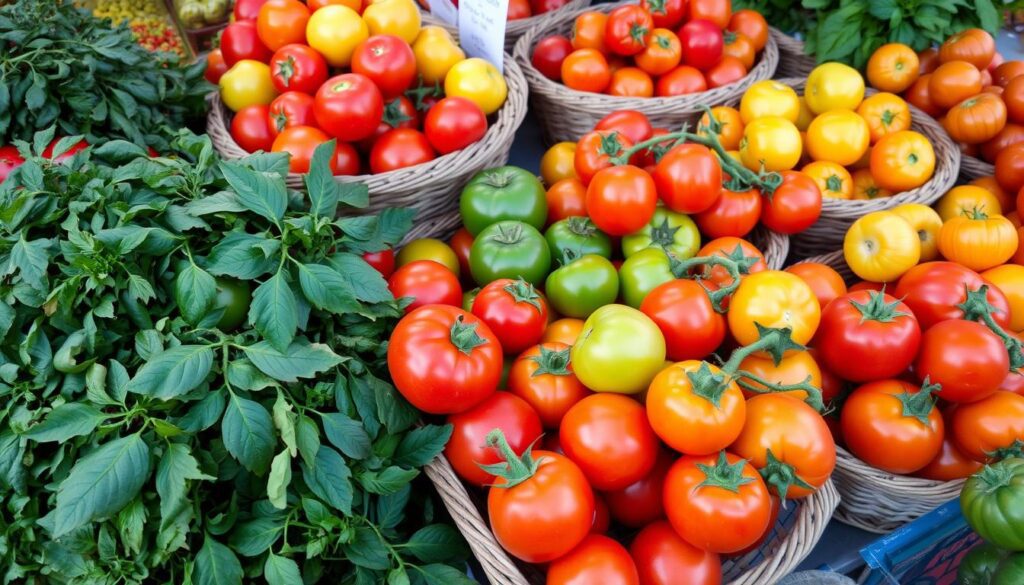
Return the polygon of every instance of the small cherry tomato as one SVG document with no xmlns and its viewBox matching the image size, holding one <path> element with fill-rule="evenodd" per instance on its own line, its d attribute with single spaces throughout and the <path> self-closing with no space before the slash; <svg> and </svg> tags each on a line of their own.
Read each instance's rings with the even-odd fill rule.
<svg viewBox="0 0 1024 585">
<path fill-rule="evenodd" d="M 429 260 L 418 260 L 405 265 L 396 270 L 389 280 L 388 286 L 395 298 L 411 297 L 414 301 L 404 310 L 408 313 L 421 306 L 439 304 L 460 307 L 462 303 L 462 289 L 456 275 L 443 265 Z"/>
</svg>

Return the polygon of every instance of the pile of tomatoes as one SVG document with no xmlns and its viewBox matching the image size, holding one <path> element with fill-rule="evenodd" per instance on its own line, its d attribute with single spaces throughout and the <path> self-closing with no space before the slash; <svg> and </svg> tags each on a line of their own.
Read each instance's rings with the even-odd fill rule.
<svg viewBox="0 0 1024 585">
<path fill-rule="evenodd" d="M 630 97 L 675 96 L 695 93 L 737 82 L 748 74 L 768 40 L 768 25 L 762 15 L 750 9 L 732 13 L 730 0 L 641 0 L 639 5 L 622 5 L 609 12 L 587 11 L 576 18 L 570 39 L 562 35 L 551 35 L 538 41 L 532 53 L 532 65 L 545 76 L 574 90 Z"/>
<path fill-rule="evenodd" d="M 440 27 L 421 27 L 419 10 L 414 0 L 373 0 L 364 4 L 359 0 L 267 0 L 258 7 L 255 18 L 235 20 L 223 32 L 220 49 L 211 53 L 207 77 L 220 85 L 222 101 L 235 113 L 231 123 L 231 135 L 240 146 L 250 152 L 259 150 L 290 153 L 291 172 L 306 173 L 315 147 L 334 138 L 337 143 L 332 169 L 336 175 L 376 174 L 420 164 L 466 147 L 484 137 L 489 117 L 502 107 L 507 95 L 507 84 L 498 69 L 483 59 L 467 57 L 448 32 Z"/>
</svg>

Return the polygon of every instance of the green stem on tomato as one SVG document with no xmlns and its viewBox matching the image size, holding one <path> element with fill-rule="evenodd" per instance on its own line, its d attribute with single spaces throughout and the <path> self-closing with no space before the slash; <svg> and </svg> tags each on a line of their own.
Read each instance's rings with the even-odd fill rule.
<svg viewBox="0 0 1024 585">
<path fill-rule="evenodd" d="M 741 370 L 736 373 L 736 383 L 749 392 L 760 394 L 777 393 L 797 391 L 804 391 L 807 395 L 803 401 L 820 413 L 824 411 L 824 405 L 820 389 L 810 384 L 810 375 L 802 382 L 794 384 L 781 384 L 772 382 L 766 379 L 746 371 Z"/>
<path fill-rule="evenodd" d="M 1001 339 L 1009 354 L 1010 366 L 1012 372 L 1024 366 L 1024 351 L 1020 340 L 1006 332 L 993 318 L 993 314 L 997 309 L 986 299 L 989 285 L 985 284 L 974 290 L 967 288 L 964 302 L 957 306 L 964 314 L 964 319 L 967 320 L 980 322 L 986 326 Z"/>
</svg>

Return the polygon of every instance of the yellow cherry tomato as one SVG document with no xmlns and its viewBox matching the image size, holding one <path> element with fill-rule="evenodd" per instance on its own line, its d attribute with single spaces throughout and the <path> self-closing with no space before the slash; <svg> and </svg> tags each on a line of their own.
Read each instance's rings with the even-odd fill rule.
<svg viewBox="0 0 1024 585">
<path fill-rule="evenodd" d="M 1010 220 L 1000 215 L 990 216 L 980 212 L 972 212 L 971 214 L 951 218 L 943 224 L 939 233 L 938 246 L 940 253 L 947 259 L 979 272 L 1002 264 L 1011 258 L 1017 250 L 1018 244 L 1017 230 Z"/>
<path fill-rule="evenodd" d="M 577 146 L 575 142 L 566 141 L 555 144 L 545 152 L 541 160 L 540 167 L 541 177 L 546 185 L 550 186 L 560 180 L 570 178 L 577 178 L 574 163 L 574 159 Z"/>
<path fill-rule="evenodd" d="M 857 70 L 845 64 L 834 62 L 829 62 L 818 66 L 809 74 L 804 95 L 812 112 L 819 114 L 836 109 L 856 110 L 863 98 L 865 90 L 864 79 Z"/>
<path fill-rule="evenodd" d="M 878 186 L 877 183 L 868 168 L 861 168 L 856 170 L 851 174 L 853 186 L 851 197 L 854 200 L 868 200 L 891 196 L 892 193 Z"/>
<path fill-rule="evenodd" d="M 931 179 L 935 166 L 935 156 L 933 148 L 926 137 L 914 131 L 899 131 L 882 137 L 871 150 L 870 167 L 873 177 L 880 186 L 895 193 L 919 187 Z"/>
<path fill-rule="evenodd" d="M 858 219 L 848 230 L 844 239 L 844 256 L 852 271 L 861 279 L 873 282 L 888 282 L 896 279 L 920 261 L 921 247 L 919 236 L 910 224 L 900 216 L 890 211 L 879 211 L 870 213 Z"/>
<path fill-rule="evenodd" d="M 857 114 L 864 118 L 868 124 L 870 135 L 870 142 L 874 144 L 884 136 L 896 132 L 910 129 L 911 121 L 911 114 L 907 102 L 897 95 L 885 91 L 865 98 L 857 109 Z"/>
<path fill-rule="evenodd" d="M 310 17 L 306 29 L 306 36 L 309 46 L 318 51 L 332 67 L 348 67 L 357 46 L 369 37 L 369 29 L 366 23 L 357 12 L 344 5 L 328 5 L 316 10 Z"/>
<path fill-rule="evenodd" d="M 890 211 L 906 220 L 917 234 L 920 242 L 920 262 L 927 262 L 937 259 L 939 255 L 938 248 L 938 235 L 943 223 L 941 218 L 935 210 L 928 206 L 916 203 L 898 205 Z"/>
<path fill-rule="evenodd" d="M 448 31 L 440 27 L 434 26 L 427 26 L 422 28 L 418 36 L 412 46 L 417 65 L 417 71 L 425 84 L 444 83 L 447 73 L 457 63 L 463 61 L 466 57 L 463 51 L 456 43 Z"/>
<path fill-rule="evenodd" d="M 981 276 L 1001 290 L 1008 299 L 1010 306 L 1010 328 L 1017 333 L 1024 331 L 1024 266 L 1016 264 L 1005 264 L 982 272 Z"/>
<path fill-rule="evenodd" d="M 807 144 L 810 155 L 814 160 L 834 162 L 845 166 L 857 162 L 868 149 L 870 138 L 868 123 L 854 111 L 842 109 L 834 109 L 817 116 L 811 122 L 807 131 Z"/>
<path fill-rule="evenodd" d="M 794 123 L 799 119 L 800 107 L 799 99 L 794 89 L 775 80 L 764 80 L 755 83 L 743 94 L 740 104 L 740 115 L 744 124 L 748 124 L 756 119 L 767 117 L 780 117 Z"/>
<path fill-rule="evenodd" d="M 814 113 L 810 110 L 804 97 L 800 95 L 799 100 L 799 112 L 795 124 L 801 132 L 806 132 L 810 124 L 814 117 Z"/>
<path fill-rule="evenodd" d="M 750 345 L 759 339 L 758 325 L 771 328 L 790 327 L 793 341 L 800 344 L 807 344 L 814 335 L 820 320 L 820 308 L 818 300 L 810 286 L 797 275 L 784 271 L 767 270 L 745 276 L 730 301 L 727 316 L 729 328 L 737 342 L 742 346 Z"/>
<path fill-rule="evenodd" d="M 396 266 L 400 267 L 417 260 L 430 260 L 443 265 L 456 275 L 460 275 L 460 267 L 457 255 L 451 247 L 443 241 L 431 238 L 421 238 L 412 241 L 401 248 L 396 257 Z"/>
<path fill-rule="evenodd" d="M 851 199 L 853 195 L 853 181 L 850 173 L 842 166 L 836 163 L 827 161 L 816 161 L 805 166 L 800 170 L 816 183 L 823 197 L 827 197 L 835 199 Z"/>
<path fill-rule="evenodd" d="M 777 171 L 790 170 L 798 164 L 802 151 L 802 140 L 799 131 L 791 121 L 777 117 L 756 118 L 745 126 L 739 149 L 742 162 L 749 169 L 759 171 L 762 167 L 768 171 Z"/>
<path fill-rule="evenodd" d="M 807 381 L 810 385 L 820 389 L 822 376 L 820 367 L 808 351 L 794 351 L 784 357 L 777 365 L 771 357 L 765 357 L 752 354 L 741 361 L 739 369 L 779 385 L 790 385 L 797 384 Z M 807 397 L 807 393 L 801 389 L 784 392 L 803 401 Z M 754 388 L 763 389 L 763 385 L 751 380 L 751 384 Z M 756 394 L 744 389 L 743 394 L 749 396 Z"/>
<path fill-rule="evenodd" d="M 363 12 L 362 17 L 369 29 L 370 35 L 390 34 L 399 37 L 407 43 L 412 44 L 419 34 L 421 25 L 420 11 L 413 0 L 372 0 Z"/>
<path fill-rule="evenodd" d="M 267 64 L 253 60 L 241 60 L 222 75 L 219 81 L 221 97 L 227 107 L 236 112 L 250 105 L 267 105 L 276 97 L 277 93 L 272 81 L 270 68 Z"/>
<path fill-rule="evenodd" d="M 471 58 L 457 63 L 449 70 L 444 83 L 445 93 L 447 97 L 459 96 L 470 100 L 477 104 L 486 116 L 495 112 L 504 104 L 508 91 L 505 79 L 495 66 L 482 58 Z"/>
<path fill-rule="evenodd" d="M 988 215 L 1002 215 L 1002 209 L 997 196 L 985 188 L 975 185 L 961 185 L 953 188 L 940 198 L 935 207 L 943 222 L 948 221 L 955 217 L 972 214 L 975 210 Z"/>
</svg>

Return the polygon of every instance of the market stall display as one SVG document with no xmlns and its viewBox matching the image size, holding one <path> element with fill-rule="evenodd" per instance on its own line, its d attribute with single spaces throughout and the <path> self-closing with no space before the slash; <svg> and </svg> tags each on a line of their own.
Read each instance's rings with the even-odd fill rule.
<svg viewBox="0 0 1024 585">
<path fill-rule="evenodd" d="M 182 39 L 174 20 L 170 15 L 162 0 L 89 0 L 82 3 L 84 7 L 90 8 L 95 16 L 102 18 L 110 18 L 115 24 L 126 23 L 130 28 L 138 43 L 148 50 L 171 53 L 183 59 L 195 54 Z M 214 4 L 224 4 L 224 0 L 215 0 Z"/>
<path fill-rule="evenodd" d="M 579 10 L 590 5 L 593 0 L 510 0 L 508 6 L 505 34 L 505 51 L 511 53 L 517 40 L 528 30 L 560 14 Z M 419 0 L 421 7 L 424 7 L 424 20 L 432 24 L 444 26 L 450 26 L 430 14 L 428 6 L 423 6 L 427 0 Z"/>
</svg>

